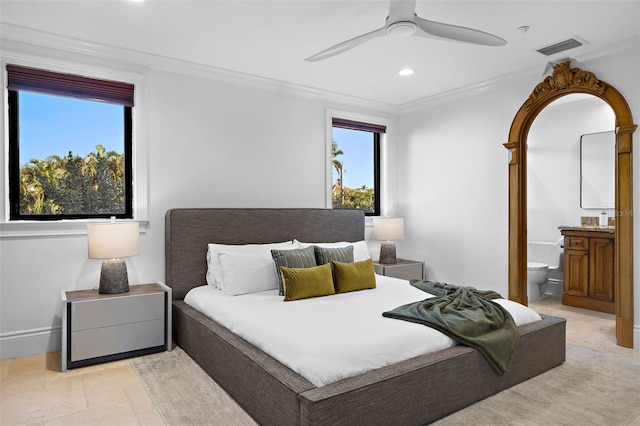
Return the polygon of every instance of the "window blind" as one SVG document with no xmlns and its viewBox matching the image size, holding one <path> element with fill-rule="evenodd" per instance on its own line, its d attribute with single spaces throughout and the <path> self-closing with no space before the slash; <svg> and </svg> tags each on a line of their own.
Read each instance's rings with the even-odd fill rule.
<svg viewBox="0 0 640 426">
<path fill-rule="evenodd" d="M 102 101 L 130 107 L 134 106 L 134 84 L 92 78 L 81 76 L 13 65 L 7 65 L 8 85 L 8 90 L 24 90 L 47 94 Z"/>
<path fill-rule="evenodd" d="M 376 133 L 386 133 L 386 126 L 382 125 L 361 122 L 339 118 L 334 117 L 332 120 L 332 126 L 341 128 L 371 132 Z"/>
</svg>

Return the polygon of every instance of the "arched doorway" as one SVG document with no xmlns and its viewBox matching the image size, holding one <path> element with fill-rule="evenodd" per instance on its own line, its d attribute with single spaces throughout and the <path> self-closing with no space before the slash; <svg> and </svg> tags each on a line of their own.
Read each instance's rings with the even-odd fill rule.
<svg viewBox="0 0 640 426">
<path fill-rule="evenodd" d="M 614 289 L 617 343 L 621 346 L 633 348 L 634 305 L 633 300 L 633 194 L 632 171 L 632 135 L 637 127 L 633 122 L 631 112 L 625 99 L 614 87 L 597 79 L 593 73 L 570 67 L 570 60 L 554 66 L 553 74 L 538 84 L 515 116 L 509 134 L 509 141 L 504 145 L 510 152 L 509 174 L 509 299 L 527 305 L 527 210 L 526 147 L 528 132 L 537 115 L 551 102 L 566 95 L 576 93 L 590 94 L 603 100 L 613 109 L 616 119 L 615 127 L 616 133 L 615 198 L 616 213 L 615 226 L 615 242 Z"/>
</svg>

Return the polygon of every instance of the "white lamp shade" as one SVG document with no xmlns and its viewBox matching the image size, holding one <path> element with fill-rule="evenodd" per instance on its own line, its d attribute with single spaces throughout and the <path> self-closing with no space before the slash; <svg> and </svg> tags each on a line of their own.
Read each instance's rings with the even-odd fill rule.
<svg viewBox="0 0 640 426">
<path fill-rule="evenodd" d="M 107 259 L 134 256 L 139 254 L 139 226 L 137 222 L 113 222 L 101 224 L 92 224 L 88 225 L 88 257 L 95 259 Z"/>
<path fill-rule="evenodd" d="M 373 228 L 375 239 L 387 241 L 398 240 L 402 240 L 404 237 L 404 222 L 403 218 L 394 218 L 387 217 L 383 218 L 373 218 Z"/>
</svg>

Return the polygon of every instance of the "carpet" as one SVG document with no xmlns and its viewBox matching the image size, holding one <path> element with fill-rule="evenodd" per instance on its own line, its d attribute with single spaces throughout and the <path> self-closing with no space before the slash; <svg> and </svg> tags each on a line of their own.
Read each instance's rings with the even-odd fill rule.
<svg viewBox="0 0 640 426">
<path fill-rule="evenodd" d="M 562 365 L 448 416 L 435 423 L 439 426 L 460 425 L 609 425 L 640 425 L 640 360 L 611 353 L 568 344 L 566 362 Z M 163 352 L 133 359 L 131 363 L 165 422 L 168 426 L 191 425 L 256 425 L 254 421 L 180 348 L 176 347 L 172 352 Z"/>
</svg>

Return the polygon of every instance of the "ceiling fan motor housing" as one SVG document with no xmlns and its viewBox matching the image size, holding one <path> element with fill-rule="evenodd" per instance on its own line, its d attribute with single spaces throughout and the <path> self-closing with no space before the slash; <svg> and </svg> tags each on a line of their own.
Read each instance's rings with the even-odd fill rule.
<svg viewBox="0 0 640 426">
<path fill-rule="evenodd" d="M 396 22 L 387 26 L 387 34 L 391 36 L 398 36 L 403 37 L 407 36 L 412 35 L 416 32 L 417 28 L 416 23 L 409 21 L 399 21 L 401 22 Z"/>
</svg>

